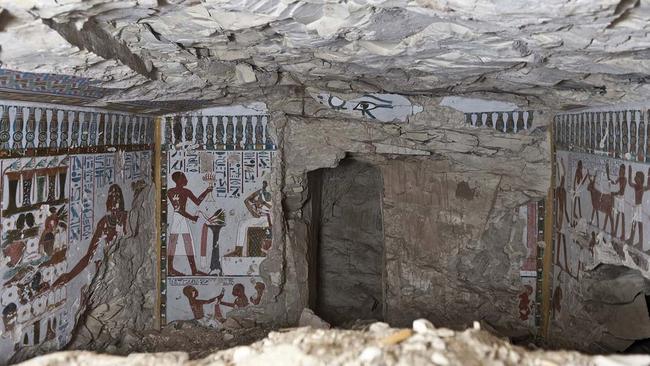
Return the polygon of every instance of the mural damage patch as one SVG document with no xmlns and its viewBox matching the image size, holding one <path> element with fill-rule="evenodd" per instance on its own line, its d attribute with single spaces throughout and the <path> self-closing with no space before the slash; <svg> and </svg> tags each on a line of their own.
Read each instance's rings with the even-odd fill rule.
<svg viewBox="0 0 650 366">
<path fill-rule="evenodd" d="M 358 98 L 347 100 L 338 97 L 324 92 L 312 93 L 312 97 L 322 104 L 333 110 L 349 114 L 354 116 L 382 122 L 408 122 L 408 117 L 423 111 L 423 107 L 418 105 L 413 105 L 410 100 L 401 95 L 395 94 L 366 94 Z"/>
</svg>

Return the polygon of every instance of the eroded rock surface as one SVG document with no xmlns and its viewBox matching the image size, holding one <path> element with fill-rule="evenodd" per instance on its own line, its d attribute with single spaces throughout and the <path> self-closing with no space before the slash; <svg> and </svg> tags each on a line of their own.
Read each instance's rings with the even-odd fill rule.
<svg viewBox="0 0 650 366">
<path fill-rule="evenodd" d="M 214 0 L 202 1 L 119 1 L 105 0 L 58 2 L 35 0 L 24 2 L 3 0 L 0 42 L 3 46 L 0 56 L 4 67 L 24 71 L 53 72 L 94 77 L 111 87 L 126 89 L 110 98 L 125 100 L 180 99 L 219 99 L 222 104 L 236 99 L 258 97 L 275 87 L 290 85 L 312 86 L 330 90 L 366 92 L 388 91 L 415 94 L 509 93 L 525 97 L 532 103 L 544 103 L 558 107 L 606 101 L 629 101 L 645 99 L 648 90 L 646 53 L 649 4 L 636 0 L 565 1 L 549 0 L 540 7 L 538 1 L 414 0 L 347 1 Z"/>
</svg>

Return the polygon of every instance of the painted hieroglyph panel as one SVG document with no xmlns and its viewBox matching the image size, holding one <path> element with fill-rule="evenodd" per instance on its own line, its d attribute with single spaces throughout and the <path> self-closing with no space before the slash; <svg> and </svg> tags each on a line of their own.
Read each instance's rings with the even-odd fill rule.
<svg viewBox="0 0 650 366">
<path fill-rule="evenodd" d="M 167 119 L 163 127 L 166 151 L 164 185 L 162 195 L 165 201 L 164 222 L 166 233 L 163 249 L 166 256 L 163 260 L 165 282 L 163 308 L 164 321 L 197 320 L 206 325 L 219 327 L 232 309 L 259 304 L 265 287 L 259 275 L 260 265 L 271 248 L 271 208 L 270 176 L 275 148 L 267 133 L 267 116 L 178 116 Z"/>
</svg>

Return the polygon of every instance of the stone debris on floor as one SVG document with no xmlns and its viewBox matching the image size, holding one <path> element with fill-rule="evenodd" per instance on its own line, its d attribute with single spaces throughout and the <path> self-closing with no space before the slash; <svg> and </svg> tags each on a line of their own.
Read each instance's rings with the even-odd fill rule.
<svg viewBox="0 0 650 366">
<path fill-rule="evenodd" d="M 205 354 L 196 359 L 197 351 L 183 351 L 181 345 L 187 347 L 210 347 L 210 340 L 218 340 L 211 345 L 228 345 L 224 335 L 231 334 L 242 344 L 242 337 L 249 340 L 260 334 L 261 328 L 226 329 L 218 331 L 187 325 L 178 328 L 168 327 L 156 335 L 144 335 L 140 342 L 133 342 L 132 349 L 139 347 L 143 350 L 161 353 L 132 353 L 126 356 L 99 354 L 82 351 L 59 352 L 35 358 L 19 365 L 26 366 L 126 365 L 159 366 L 177 365 L 190 366 L 248 366 L 271 365 L 285 366 L 354 365 L 404 365 L 469 365 L 511 366 L 518 365 L 542 366 L 579 365 L 610 366 L 623 365 L 641 366 L 650 364 L 650 355 L 587 355 L 571 351 L 552 351 L 530 350 L 517 346 L 482 329 L 477 321 L 472 328 L 460 332 L 445 328 L 437 328 L 426 319 L 414 320 L 412 329 L 390 327 L 387 323 L 375 322 L 359 330 L 327 329 L 304 327 L 273 331 L 265 338 L 249 345 L 242 345 Z M 169 348 L 169 341 L 177 342 L 179 347 Z M 162 352 L 163 346 L 175 352 Z M 199 343 L 190 345 L 188 339 Z"/>
</svg>

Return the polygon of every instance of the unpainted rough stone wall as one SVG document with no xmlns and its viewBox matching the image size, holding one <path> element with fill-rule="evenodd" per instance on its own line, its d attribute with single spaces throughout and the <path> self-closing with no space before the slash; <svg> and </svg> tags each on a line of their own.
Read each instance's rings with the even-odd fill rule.
<svg viewBox="0 0 650 366">
<path fill-rule="evenodd" d="M 383 189 L 381 173 L 377 167 L 362 161 L 351 159 L 345 159 L 335 169 L 323 169 L 321 173 L 321 191 L 322 191 L 317 263 L 318 268 L 317 311 L 322 318 L 336 325 L 360 319 L 383 319 L 383 301 L 384 243 L 381 200 Z"/>
<path fill-rule="evenodd" d="M 542 110 L 535 113 L 533 129 L 515 134 L 503 134 L 490 129 L 470 128 L 464 122 L 464 113 L 440 106 L 439 98 L 410 97 L 412 103 L 423 106 L 424 111 L 410 118 L 408 123 L 380 123 L 339 114 L 317 103 L 298 88 L 292 94 L 269 102 L 270 117 L 277 130 L 280 162 L 275 172 L 283 209 L 274 228 L 284 242 L 273 242 L 276 249 L 275 264 L 267 274 L 274 284 L 276 295 L 267 306 L 267 316 L 286 317 L 286 322 L 295 323 L 302 309 L 309 305 L 312 277 L 309 260 L 314 243 L 313 233 L 319 223 L 312 221 L 312 205 L 307 172 L 334 167 L 349 154 L 362 155 L 380 167 L 385 185 L 383 224 L 385 229 L 387 282 L 386 319 L 403 324 L 417 316 L 428 316 L 444 325 L 464 326 L 469 320 L 484 319 L 497 328 L 510 329 L 518 333 L 527 331 L 527 324 L 517 323 L 517 294 L 520 288 L 519 270 L 527 250 L 521 242 L 522 226 L 515 217 L 517 207 L 545 196 L 549 185 L 550 169 L 549 142 L 546 129 L 550 115 Z"/>
<path fill-rule="evenodd" d="M 386 318 L 391 324 L 408 325 L 413 319 L 424 317 L 438 324 L 461 328 L 470 325 L 473 320 L 484 320 L 496 327 L 507 329 L 511 333 L 527 325 L 518 321 L 515 301 L 520 287 L 519 266 L 525 253 L 519 236 L 513 235 L 517 228 L 513 223 L 516 213 L 514 209 L 501 205 L 500 184 L 503 178 L 488 172 L 465 173 L 447 159 L 415 158 L 390 159 L 382 167 L 385 185 L 384 208 L 387 277 Z"/>
</svg>

